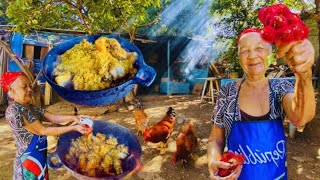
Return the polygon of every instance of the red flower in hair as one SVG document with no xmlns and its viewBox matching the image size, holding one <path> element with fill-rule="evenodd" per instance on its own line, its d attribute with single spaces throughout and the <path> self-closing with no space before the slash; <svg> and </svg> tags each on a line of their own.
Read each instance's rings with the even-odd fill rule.
<svg viewBox="0 0 320 180">
<path fill-rule="evenodd" d="M 262 39 L 269 43 L 274 43 L 274 42 L 276 39 L 276 31 L 273 27 L 269 26 L 266 26 L 268 27 L 263 27 L 265 28 L 261 29 L 261 35 Z"/>
</svg>

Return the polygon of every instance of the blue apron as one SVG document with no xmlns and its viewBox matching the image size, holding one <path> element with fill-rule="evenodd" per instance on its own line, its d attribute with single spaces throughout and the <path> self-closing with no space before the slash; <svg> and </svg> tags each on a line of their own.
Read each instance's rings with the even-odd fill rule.
<svg viewBox="0 0 320 180">
<path fill-rule="evenodd" d="M 251 121 L 236 121 L 234 120 L 228 140 L 227 144 L 228 150 L 238 153 L 244 154 L 245 158 L 245 163 L 243 166 L 241 174 L 239 178 L 241 180 L 262 180 L 287 179 L 286 156 L 286 144 L 283 126 L 281 118 L 275 119 L 270 118 L 265 120 Z M 238 97 L 243 80 L 240 85 L 238 91 L 235 104 L 237 107 L 238 101 Z M 269 81 L 269 88 L 275 101 L 275 98 Z M 275 103 L 277 108 L 278 104 L 279 103 Z M 235 110 L 234 112 L 234 117 L 235 119 Z"/>
<path fill-rule="evenodd" d="M 22 170 L 22 173 L 23 179 L 28 180 L 36 179 L 39 180 L 48 180 L 48 176 L 47 157 L 47 138 L 48 137 L 44 136 L 33 135 L 33 138 L 30 144 L 20 158 Z"/>
</svg>

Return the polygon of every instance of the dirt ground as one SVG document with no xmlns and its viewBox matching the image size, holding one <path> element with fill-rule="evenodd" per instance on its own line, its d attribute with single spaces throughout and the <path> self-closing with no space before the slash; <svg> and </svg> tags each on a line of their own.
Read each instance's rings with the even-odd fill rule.
<svg viewBox="0 0 320 180">
<path fill-rule="evenodd" d="M 177 119 L 175 128 L 171 138 L 169 139 L 167 148 L 163 151 L 158 150 L 156 145 L 148 143 L 144 143 L 142 137 L 139 137 L 143 152 L 141 161 L 142 160 L 144 167 L 142 171 L 126 179 L 169 179 L 181 180 L 186 179 L 203 180 L 208 179 L 206 152 L 206 145 L 210 130 L 210 119 L 213 109 L 212 104 L 205 102 L 200 102 L 200 96 L 181 96 L 177 95 L 171 96 L 159 96 L 153 95 L 151 96 L 144 96 L 138 97 L 145 106 L 145 110 L 150 119 L 149 124 L 153 124 L 161 119 L 169 106 L 171 106 L 176 109 Z M 295 139 L 287 138 L 288 163 L 289 179 L 295 180 L 306 179 L 320 179 L 320 116 L 318 110 L 317 116 L 312 122 L 308 124 L 303 133 L 297 133 Z M 131 111 L 127 110 L 126 106 L 120 104 L 112 106 L 90 108 L 77 106 L 66 102 L 59 102 L 46 108 L 49 112 L 65 114 L 74 114 L 74 107 L 78 107 L 78 114 L 86 114 L 95 115 L 97 120 L 109 121 L 117 123 L 135 132 L 135 128 L 133 115 Z M 184 164 L 179 163 L 175 164 L 171 163 L 171 158 L 175 150 L 175 140 L 181 129 L 182 125 L 186 121 L 193 121 L 196 132 L 200 140 L 200 145 L 196 152 L 197 160 Z M 15 144 L 11 134 L 10 128 L 4 118 L 0 118 L 0 164 L 1 180 L 7 180 L 12 178 L 12 173 L 13 159 L 15 155 Z M 72 175 L 63 168 L 49 172 L 50 179 L 59 180 L 73 180 Z M 49 147 L 50 151 L 54 151 L 55 139 L 51 137 L 49 140 Z M 117 112 L 110 112 L 114 108 L 119 109 Z M 286 132 L 288 132 L 288 127 L 285 123 Z"/>
</svg>

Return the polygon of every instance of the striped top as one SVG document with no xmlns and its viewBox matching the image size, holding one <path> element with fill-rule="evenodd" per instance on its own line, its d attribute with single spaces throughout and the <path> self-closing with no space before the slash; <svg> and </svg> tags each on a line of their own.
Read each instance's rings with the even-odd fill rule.
<svg viewBox="0 0 320 180">
<path fill-rule="evenodd" d="M 225 128 L 225 137 L 227 142 L 233 122 L 234 121 L 242 121 L 240 112 L 239 105 L 236 100 L 238 89 L 236 86 L 236 82 L 232 82 L 222 87 L 218 94 L 218 98 L 214 108 L 212 117 L 211 118 L 211 122 L 215 124 L 216 127 L 221 128 Z M 270 118 L 275 119 L 279 118 L 284 119 L 285 115 L 282 105 L 282 100 L 285 95 L 289 93 L 294 93 L 294 85 L 286 80 L 278 79 L 273 79 L 269 81 L 271 89 L 272 88 L 269 92 L 270 110 Z M 276 104 L 281 108 L 276 108 Z M 274 95 L 271 95 L 273 91 Z M 235 117 L 233 116 L 235 111 Z"/>
<path fill-rule="evenodd" d="M 14 163 L 14 171 L 13 178 L 14 180 L 18 180 L 23 179 L 22 177 L 20 157 L 28 147 L 30 144 L 33 137 L 33 134 L 27 130 L 22 126 L 26 125 L 24 123 L 23 116 L 25 117 L 28 122 L 28 123 L 32 123 L 37 120 L 41 120 L 42 116 L 45 114 L 45 110 L 37 107 L 31 104 L 32 111 L 26 108 L 20 104 L 16 102 L 15 102 L 10 105 L 7 107 L 5 115 L 6 119 L 10 126 L 14 137 L 16 141 L 17 150 L 16 157 Z"/>
</svg>

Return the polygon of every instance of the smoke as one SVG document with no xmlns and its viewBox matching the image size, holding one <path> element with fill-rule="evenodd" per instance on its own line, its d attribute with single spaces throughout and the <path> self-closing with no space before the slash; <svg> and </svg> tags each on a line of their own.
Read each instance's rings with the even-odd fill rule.
<svg viewBox="0 0 320 180">
<path fill-rule="evenodd" d="M 216 42 L 215 40 L 217 32 L 214 28 L 214 24 L 219 20 L 210 14 L 210 7 L 214 0 L 207 0 L 200 3 L 198 0 L 173 0 L 161 13 L 161 25 L 151 27 L 147 30 L 146 34 L 152 36 L 156 36 L 165 34 L 181 36 L 187 37 L 191 40 L 188 43 L 178 56 L 179 60 L 184 62 L 185 64 L 183 68 L 185 73 L 188 75 L 194 68 L 198 68 L 206 69 L 208 64 L 212 61 L 216 59 L 219 54 L 227 49 L 227 43 L 223 42 Z M 179 42 L 170 42 L 174 46 L 180 46 Z"/>
</svg>

